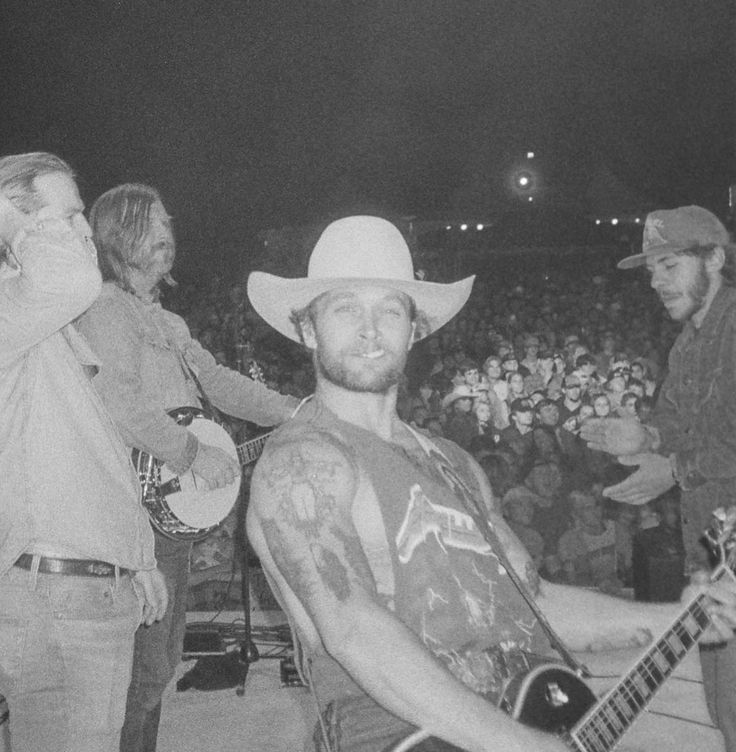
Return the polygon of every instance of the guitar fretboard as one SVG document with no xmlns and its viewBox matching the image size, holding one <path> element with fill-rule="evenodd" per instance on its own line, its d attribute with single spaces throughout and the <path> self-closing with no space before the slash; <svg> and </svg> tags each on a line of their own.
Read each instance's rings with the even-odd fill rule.
<svg viewBox="0 0 736 752">
<path fill-rule="evenodd" d="M 657 691 L 696 643 L 711 621 L 704 608 L 705 596 L 699 596 L 689 606 L 685 612 L 608 695 L 573 728 L 569 735 L 572 741 L 578 745 L 574 748 L 588 752 L 607 752 L 613 748 L 647 705 Z"/>
<path fill-rule="evenodd" d="M 239 460 L 242 466 L 253 462 L 258 459 L 268 438 L 272 434 L 270 432 L 251 440 L 247 441 L 236 447 Z"/>
</svg>

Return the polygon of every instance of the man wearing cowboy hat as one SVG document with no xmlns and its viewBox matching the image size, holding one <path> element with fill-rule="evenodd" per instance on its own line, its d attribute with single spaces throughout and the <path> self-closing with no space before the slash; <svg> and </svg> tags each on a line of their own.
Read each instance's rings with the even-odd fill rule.
<svg viewBox="0 0 736 752">
<path fill-rule="evenodd" d="M 697 205 L 659 211 L 648 214 L 643 235 L 642 253 L 622 259 L 618 267 L 627 269 L 645 265 L 651 277 L 651 284 L 672 319 L 685 325 L 669 353 L 668 372 L 651 419 L 654 431 L 635 420 L 619 418 L 585 422 L 581 434 L 590 447 L 618 455 L 621 462 L 639 468 L 623 482 L 603 491 L 613 499 L 632 504 L 644 504 L 677 484 L 681 492 L 683 537 L 688 574 L 710 566 L 708 551 L 702 543 L 702 531 L 707 526 L 714 509 L 736 505 L 736 290 L 736 249 L 722 223 L 712 213 Z M 736 752 L 736 650 L 732 642 L 700 653 L 710 714 L 723 733 L 729 752 Z"/>
<path fill-rule="evenodd" d="M 254 271 L 248 282 L 249 297 L 257 312 L 278 331 L 310 349 L 317 377 L 314 399 L 273 434 L 254 473 L 247 522 L 250 539 L 302 646 L 305 673 L 321 709 L 314 749 L 364 752 L 387 748 L 419 726 L 434 738 L 423 750 L 565 750 L 568 746 L 555 737 L 517 723 L 487 702 L 500 694 L 502 679 L 497 650 L 545 650 L 546 637 L 508 572 L 512 568 L 572 647 L 642 643 L 653 629 L 661 632 L 676 613 L 670 606 L 645 607 L 541 582 L 526 552 L 503 520 L 487 480 L 472 458 L 450 441 L 426 438 L 401 421 L 396 412 L 397 386 L 412 342 L 438 329 L 459 311 L 469 296 L 473 278 L 446 285 L 415 280 L 409 249 L 397 228 L 378 217 L 346 217 L 327 226 L 312 254 L 306 279 L 285 279 Z M 500 550 L 504 549 L 510 567 L 501 566 Z"/>
</svg>

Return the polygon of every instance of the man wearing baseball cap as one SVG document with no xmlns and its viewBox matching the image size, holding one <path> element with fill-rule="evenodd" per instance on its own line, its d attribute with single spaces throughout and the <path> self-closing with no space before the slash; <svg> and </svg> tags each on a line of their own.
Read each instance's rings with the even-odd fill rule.
<svg viewBox="0 0 736 752">
<path fill-rule="evenodd" d="M 409 249 L 398 228 L 381 218 L 361 216 L 340 219 L 325 228 L 311 255 L 307 278 L 290 280 L 254 271 L 248 282 L 249 297 L 257 312 L 279 332 L 309 348 L 316 373 L 315 397 L 271 436 L 253 476 L 247 523 L 250 540 L 290 620 L 305 661 L 301 663 L 321 711 L 311 749 L 351 752 L 391 749 L 406 734 L 437 737 L 416 749 L 438 752 L 513 750 L 564 752 L 567 742 L 514 721 L 491 703 L 505 687 L 504 662 L 495 658 L 496 650 L 549 648 L 549 638 L 530 604 L 533 599 L 572 646 L 640 644 L 647 630 L 662 632 L 680 609 L 648 606 L 562 586 L 541 583 L 531 560 L 503 518 L 486 476 L 471 456 L 450 441 L 420 434 L 399 419 L 395 408 L 399 384 L 410 346 L 455 317 L 469 296 L 472 277 L 449 285 L 416 280 Z M 736 627 L 736 612 L 727 623 Z"/>
<path fill-rule="evenodd" d="M 668 370 L 651 422 L 654 428 L 649 430 L 636 421 L 623 419 L 592 420 L 584 425 L 581 434 L 590 446 L 619 456 L 623 464 L 640 466 L 637 471 L 623 482 L 604 491 L 610 498 L 638 505 L 656 497 L 677 483 L 681 489 L 682 523 L 688 573 L 709 567 L 709 555 L 701 541 L 703 532 L 709 525 L 713 509 L 736 505 L 736 293 L 735 285 L 736 251 L 723 224 L 711 212 L 697 205 L 658 211 L 647 215 L 641 253 L 623 259 L 617 266 L 626 269 L 646 265 L 653 287 L 671 318 L 684 326 L 670 352 Z M 736 651 L 731 643 L 700 652 L 709 711 L 724 735 L 728 752 L 736 752 Z"/>
</svg>

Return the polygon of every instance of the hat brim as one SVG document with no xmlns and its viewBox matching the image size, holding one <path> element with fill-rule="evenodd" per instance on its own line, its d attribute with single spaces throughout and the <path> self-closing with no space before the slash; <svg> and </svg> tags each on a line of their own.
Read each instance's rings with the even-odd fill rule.
<svg viewBox="0 0 736 752">
<path fill-rule="evenodd" d="M 660 245 L 655 250 L 645 253 L 636 254 L 626 257 L 617 263 L 617 268 L 622 269 L 631 269 L 643 265 L 647 258 L 670 253 L 679 253 L 693 246 Z"/>
<path fill-rule="evenodd" d="M 469 298 L 475 276 L 469 277 L 454 283 L 439 283 L 377 278 L 330 278 L 320 279 L 298 278 L 284 278 L 264 272 L 252 272 L 248 278 L 247 289 L 249 300 L 258 314 L 271 326 L 286 337 L 296 342 L 301 342 L 298 333 L 291 319 L 292 312 L 302 309 L 325 292 L 346 287 L 384 286 L 404 293 L 413 299 L 417 309 L 426 316 L 428 327 L 417 339 L 425 337 L 438 330 L 461 310 Z"/>
</svg>

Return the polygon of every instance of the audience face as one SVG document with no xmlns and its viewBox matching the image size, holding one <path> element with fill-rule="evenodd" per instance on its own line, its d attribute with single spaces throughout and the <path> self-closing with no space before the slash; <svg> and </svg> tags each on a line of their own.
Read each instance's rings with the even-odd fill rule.
<svg viewBox="0 0 736 752">
<path fill-rule="evenodd" d="M 512 419 L 519 428 L 524 427 L 530 427 L 533 425 L 534 417 L 533 411 L 530 406 L 529 409 L 523 409 L 512 412 L 511 417 Z"/>
<path fill-rule="evenodd" d="M 606 395 L 598 395 L 593 402 L 593 407 L 596 417 L 607 417 L 611 411 L 611 405 L 610 401 Z"/>
<path fill-rule="evenodd" d="M 629 393 L 622 398 L 621 407 L 621 411 L 624 417 L 638 417 L 638 398 L 633 394 Z"/>
<path fill-rule="evenodd" d="M 497 358 L 488 358 L 485 364 L 485 371 L 489 382 L 494 383 L 501 379 L 502 373 L 501 361 Z"/>
<path fill-rule="evenodd" d="M 545 426 L 553 427 L 558 425 L 560 416 L 558 407 L 555 403 L 549 402 L 539 408 L 538 412 L 540 423 Z"/>
<path fill-rule="evenodd" d="M 519 395 L 524 394 L 524 378 L 518 371 L 508 374 L 507 380 L 509 385 L 510 394 Z"/>
<path fill-rule="evenodd" d="M 473 411 L 479 424 L 488 424 L 491 419 L 491 409 L 489 403 L 481 400 L 476 400 L 473 406 Z"/>
</svg>

